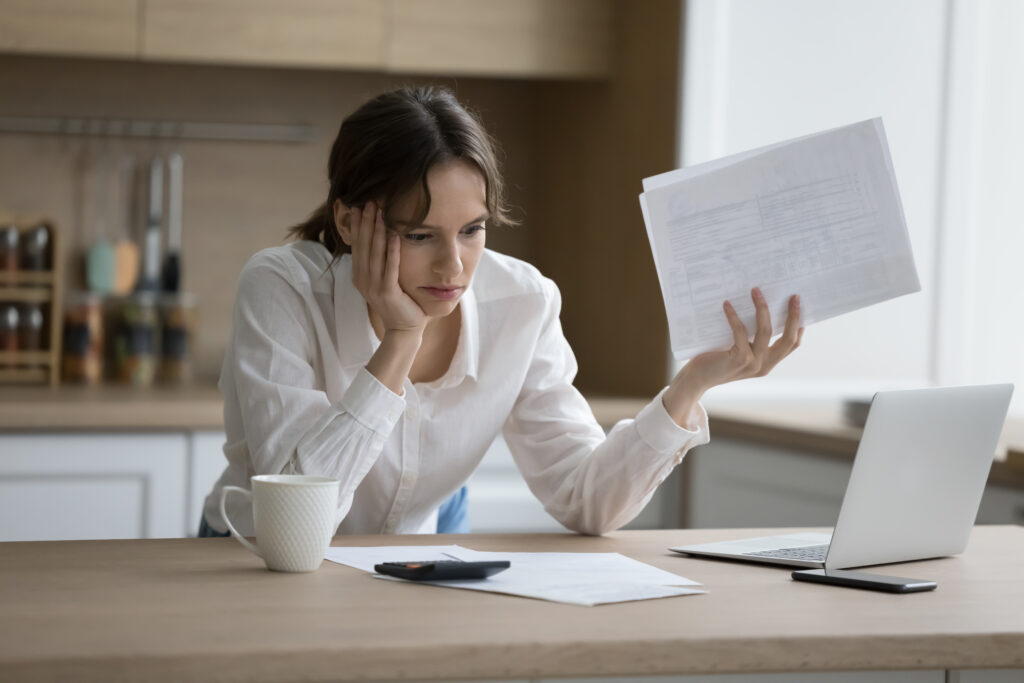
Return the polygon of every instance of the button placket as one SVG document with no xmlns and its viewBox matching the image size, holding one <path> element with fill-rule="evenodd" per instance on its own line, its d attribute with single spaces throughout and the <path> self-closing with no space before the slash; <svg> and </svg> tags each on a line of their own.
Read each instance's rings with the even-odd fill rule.
<svg viewBox="0 0 1024 683">
<path fill-rule="evenodd" d="M 405 397 L 406 405 L 402 421 L 403 436 L 402 451 L 402 472 L 399 479 L 398 491 L 385 525 L 384 533 L 394 533 L 400 524 L 406 510 L 418 477 L 419 465 L 419 445 L 420 417 L 419 396 L 408 380 L 405 385 Z"/>
</svg>

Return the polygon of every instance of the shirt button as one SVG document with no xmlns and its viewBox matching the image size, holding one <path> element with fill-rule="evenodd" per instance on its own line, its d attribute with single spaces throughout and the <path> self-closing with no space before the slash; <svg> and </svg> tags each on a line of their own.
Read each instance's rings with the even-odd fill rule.
<svg viewBox="0 0 1024 683">
<path fill-rule="evenodd" d="M 406 413 L 409 418 L 414 420 L 418 418 L 418 410 L 417 406 L 413 405 L 409 405 L 406 410 Z"/>
<path fill-rule="evenodd" d="M 407 472 L 402 475 L 401 480 L 402 487 L 406 487 L 410 486 L 413 480 L 413 475 Z"/>
</svg>

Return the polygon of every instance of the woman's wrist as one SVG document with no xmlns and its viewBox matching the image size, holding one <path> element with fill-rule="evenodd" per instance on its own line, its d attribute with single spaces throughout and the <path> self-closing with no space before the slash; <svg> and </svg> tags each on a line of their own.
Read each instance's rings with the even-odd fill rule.
<svg viewBox="0 0 1024 683">
<path fill-rule="evenodd" d="M 701 398 L 707 389 L 693 376 L 689 366 L 684 366 L 674 378 L 662 396 L 662 402 L 669 415 L 679 426 L 693 431 L 699 428 L 696 418 L 696 409 Z"/>
<path fill-rule="evenodd" d="M 418 351 L 422 343 L 423 328 L 413 328 L 411 329 L 396 329 L 386 330 L 382 337 L 380 345 L 366 366 L 367 370 L 397 395 L 403 395 L 403 386 L 409 374 Z"/>
</svg>

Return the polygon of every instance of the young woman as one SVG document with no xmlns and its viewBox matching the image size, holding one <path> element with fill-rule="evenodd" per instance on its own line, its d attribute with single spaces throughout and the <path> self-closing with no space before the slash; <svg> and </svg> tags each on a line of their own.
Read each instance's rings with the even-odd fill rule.
<svg viewBox="0 0 1024 683">
<path fill-rule="evenodd" d="M 722 307 L 735 336 L 732 348 L 695 356 L 634 419 L 619 422 L 606 437 L 573 383 L 577 365 L 559 324 L 560 298 L 556 285 L 527 263 L 485 249 L 486 227 L 508 222 L 494 146 L 479 121 L 442 88 L 404 88 L 377 96 L 344 120 L 329 156 L 327 202 L 306 222 L 290 230 L 296 242 L 258 252 L 240 273 L 231 338 L 219 383 L 225 402 L 227 468 L 207 500 L 200 535 L 223 535 L 226 526 L 217 509 L 221 486 L 248 486 L 250 475 L 265 473 L 306 473 L 340 479 L 341 491 L 336 518 L 339 534 L 466 531 L 464 485 L 497 435 L 502 434 L 528 486 L 552 516 L 569 529 L 598 535 L 631 521 L 690 448 L 708 442 L 707 416 L 698 401 L 707 389 L 729 381 L 766 374 L 800 343 L 799 298 L 791 297 L 784 334 L 772 345 L 768 306 L 757 288 L 752 292 L 758 326 L 752 339 L 728 301 Z M 253 534 L 251 513 L 236 496 L 228 511 L 240 533 Z"/>
</svg>

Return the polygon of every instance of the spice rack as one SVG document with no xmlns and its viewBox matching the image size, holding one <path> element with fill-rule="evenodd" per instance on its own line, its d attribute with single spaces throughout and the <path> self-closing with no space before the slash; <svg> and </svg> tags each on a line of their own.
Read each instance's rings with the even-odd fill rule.
<svg viewBox="0 0 1024 683">
<path fill-rule="evenodd" d="M 0 306 L 11 304 L 22 306 L 26 304 L 37 304 L 42 311 L 43 324 L 39 350 L 0 350 L 0 384 L 47 384 L 57 386 L 60 378 L 62 329 L 62 308 L 64 285 L 59 232 L 50 221 L 38 218 L 28 220 L 0 213 L 0 225 L 15 225 L 23 236 L 31 228 L 45 224 L 49 232 L 46 259 L 49 268 L 42 270 L 0 270 Z"/>
</svg>

